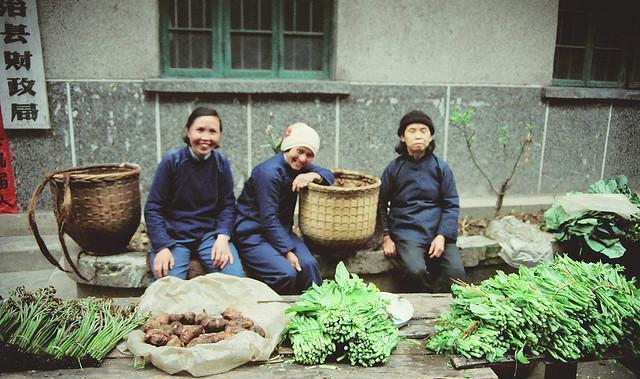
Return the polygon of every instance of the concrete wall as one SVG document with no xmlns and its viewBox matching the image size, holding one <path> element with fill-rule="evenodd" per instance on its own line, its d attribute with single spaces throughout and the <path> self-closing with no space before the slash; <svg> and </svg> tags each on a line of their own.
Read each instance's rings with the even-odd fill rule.
<svg viewBox="0 0 640 379">
<path fill-rule="evenodd" d="M 336 78 L 342 80 L 383 83 L 514 84 L 530 84 L 545 85 L 550 83 L 552 77 L 558 8 L 558 0 L 446 0 L 339 0 L 337 13 Z"/>
<path fill-rule="evenodd" d="M 47 79 L 139 79 L 159 76 L 160 70 L 159 51 L 159 6 L 157 0 L 131 0 L 127 1 L 111 0 L 38 0 L 37 2 L 44 59 L 45 75 Z"/>
<path fill-rule="evenodd" d="M 513 84 L 547 85 L 551 79 L 557 18 L 558 0 L 513 1 L 509 0 L 336 0 L 335 39 L 335 80 L 384 83 Z M 48 79 L 142 79 L 160 77 L 159 13 L 157 0 L 124 1 L 110 0 L 66 0 L 44 1 L 38 1 L 40 24 L 45 60 L 45 74 Z"/>
<path fill-rule="evenodd" d="M 76 165 L 113 162 L 133 162 L 142 165 L 141 180 L 143 195 L 148 191 L 159 156 L 182 144 L 184 123 L 191 109 L 201 104 L 213 106 L 220 112 L 225 126 L 220 150 L 231 158 L 237 193 L 241 188 L 252 167 L 271 155 L 264 132 L 272 112 L 275 131 L 283 134 L 286 125 L 302 120 L 316 128 L 321 136 L 322 144 L 316 163 L 326 167 L 339 167 L 378 175 L 394 156 L 397 124 L 402 115 L 413 108 L 422 109 L 433 117 L 435 125 L 436 153 L 450 164 L 456 177 L 459 192 L 463 198 L 492 196 L 487 183 L 473 165 L 465 148 L 462 133 L 446 121 L 456 105 L 476 108 L 475 124 L 479 127 L 476 148 L 478 160 L 498 186 L 506 178 L 516 152 L 512 147 L 504 156 L 498 141 L 497 126 L 508 125 L 513 139 L 524 137 L 523 124 L 533 122 L 535 144 L 528 156 L 528 163 L 520 167 L 507 197 L 517 195 L 560 194 L 574 190 L 582 190 L 600 178 L 620 174 L 627 174 L 636 188 L 640 181 L 638 130 L 640 115 L 638 104 L 617 101 L 555 100 L 542 99 L 540 88 L 520 87 L 353 85 L 349 96 L 294 94 L 181 94 L 145 92 L 140 83 L 126 82 L 57 81 L 48 83 L 53 128 L 46 131 L 9 131 L 19 200 L 24 206 L 45 171 L 66 168 Z"/>
<path fill-rule="evenodd" d="M 141 179 L 143 195 L 147 193 L 159 158 L 172 148 L 182 145 L 183 125 L 191 109 L 202 103 L 219 109 L 225 125 L 221 150 L 231 158 L 238 193 L 252 167 L 270 155 L 263 132 L 273 112 L 273 125 L 279 133 L 294 121 L 304 121 L 317 128 L 323 140 L 317 163 L 329 167 L 340 167 L 378 175 L 393 157 L 397 124 L 404 112 L 420 108 L 431 115 L 436 125 L 437 154 L 450 164 L 456 177 L 459 191 L 464 198 L 492 196 L 487 184 L 470 160 L 461 132 L 448 124 L 449 115 L 456 106 L 476 109 L 478 159 L 497 185 L 511 168 L 515 151 L 512 147 L 505 157 L 497 141 L 498 127 L 508 125 L 514 139 L 523 138 L 523 124 L 532 122 L 535 145 L 515 178 L 507 197 L 515 195 L 561 194 L 571 190 L 582 190 L 600 178 L 624 173 L 640 189 L 639 143 L 640 107 L 639 101 L 602 100 L 564 100 L 542 97 L 543 87 L 551 78 L 558 0 L 513 1 L 509 0 L 397 0 L 338 0 L 336 26 L 336 71 L 338 79 L 352 83 L 349 91 L 339 93 L 253 93 L 246 89 L 221 93 L 181 93 L 145 91 L 145 79 L 159 76 L 158 0 L 131 1 L 99 0 L 38 1 L 52 129 L 48 130 L 8 130 L 19 202 L 24 207 L 45 172 L 80 165 L 113 162 L 135 162 L 143 167 Z M 191 80 L 182 82 L 182 88 L 207 83 Z M 261 87 L 246 81 L 238 87 Z M 47 206 L 47 193 L 38 205 Z"/>
</svg>

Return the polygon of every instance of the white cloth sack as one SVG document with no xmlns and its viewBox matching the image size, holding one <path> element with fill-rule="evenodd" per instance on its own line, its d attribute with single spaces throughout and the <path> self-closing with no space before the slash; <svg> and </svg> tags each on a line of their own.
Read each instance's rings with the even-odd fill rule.
<svg viewBox="0 0 640 379">
<path fill-rule="evenodd" d="M 551 243 L 551 239 L 543 232 L 531 225 L 523 222 L 513 216 L 506 216 L 499 220 L 495 220 L 491 222 L 488 228 L 488 233 L 489 237 L 497 241 L 501 247 L 501 251 L 498 254 L 506 263 L 513 267 L 517 268 L 524 264 L 527 267 L 532 267 L 540 263 L 553 261 L 554 254 Z"/>
<path fill-rule="evenodd" d="M 580 193 L 559 197 L 556 201 L 564 210 L 570 216 L 590 210 L 614 213 L 628 220 L 632 214 L 636 214 L 640 213 L 640 209 L 631 203 L 625 195 L 621 194 L 594 194 Z"/>
<path fill-rule="evenodd" d="M 202 344 L 191 347 L 158 347 L 144 343 L 144 333 L 140 330 L 133 331 L 126 338 L 126 347 L 137 357 L 143 357 L 145 361 L 170 374 L 185 371 L 194 376 L 203 376 L 226 372 L 247 362 L 267 360 L 278 343 L 281 334 L 289 319 L 283 312 L 290 304 L 283 303 L 281 297 L 264 283 L 248 278 L 240 278 L 218 273 L 214 273 L 188 280 L 183 280 L 173 277 L 165 277 L 155 282 L 147 288 L 140 300 L 139 312 L 150 312 L 155 317 L 162 313 L 182 313 L 191 311 L 197 314 L 203 310 L 212 315 L 219 314 L 228 307 L 236 308 L 266 331 L 266 339 L 251 331 L 243 331 L 226 340 L 211 344 Z"/>
</svg>

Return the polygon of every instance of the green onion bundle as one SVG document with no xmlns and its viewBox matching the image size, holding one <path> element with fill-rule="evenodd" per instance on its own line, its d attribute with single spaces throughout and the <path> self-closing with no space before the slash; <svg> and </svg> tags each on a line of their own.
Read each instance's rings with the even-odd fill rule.
<svg viewBox="0 0 640 379">
<path fill-rule="evenodd" d="M 387 302 L 381 298 L 379 291 L 372 283 L 366 284 L 355 274 L 350 275 L 341 261 L 336 268 L 335 280 L 327 280 L 320 286 L 314 284 L 301 295 L 299 301 L 285 312 L 295 314 L 285 329 L 284 336 L 290 340 L 296 362 L 304 364 L 323 364 L 330 356 L 336 356 L 338 360 L 347 358 L 352 365 L 372 366 L 386 362 L 399 341 L 399 333 L 386 310 Z"/>
<path fill-rule="evenodd" d="M 11 346 L 25 354 L 41 354 L 54 359 L 75 358 L 79 359 L 92 358 L 99 362 L 113 349 L 119 340 L 146 321 L 147 316 L 136 315 L 136 306 L 120 307 L 113 305 L 111 299 L 84 298 L 86 299 L 64 301 L 55 297 L 55 290 L 52 286 L 29 292 L 21 285 L 11 292 L 9 297 L 0 302 L 0 345 Z"/>
<path fill-rule="evenodd" d="M 629 281 L 622 274 L 622 266 L 599 263 L 576 262 L 565 256 L 556 258 L 553 262 L 539 265 L 531 269 L 521 266 L 519 273 L 506 275 L 502 272 L 476 286 L 459 282 L 451 287 L 454 297 L 449 313 L 442 316 L 434 334 L 426 346 L 437 353 L 451 353 L 493 361 L 502 359 L 506 355 L 513 355 L 522 363 L 529 363 L 525 357 L 545 354 L 560 361 L 575 360 L 590 356 L 601 356 L 605 354 L 640 354 L 640 291 L 633 280 Z"/>
</svg>

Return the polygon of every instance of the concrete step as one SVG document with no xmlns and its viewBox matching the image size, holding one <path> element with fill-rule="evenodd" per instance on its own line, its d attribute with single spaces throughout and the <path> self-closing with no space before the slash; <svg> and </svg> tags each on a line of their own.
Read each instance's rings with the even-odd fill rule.
<svg viewBox="0 0 640 379">
<path fill-rule="evenodd" d="M 27 211 L 22 213 L 12 214 L 0 214 L 0 237 L 33 235 L 32 234 L 29 224 Z M 57 234 L 57 223 L 54 215 L 52 211 L 42 211 L 38 210 L 35 214 L 35 219 L 40 235 L 51 234 Z"/>
<path fill-rule="evenodd" d="M 32 290 L 45 287 L 49 284 L 50 277 L 56 269 L 49 268 L 44 270 L 19 271 L 13 272 L 6 272 L 0 273 L 0 296 L 6 298 L 11 290 L 15 289 L 16 287 L 24 285 L 28 290 Z"/>
<path fill-rule="evenodd" d="M 550 194 L 528 195 L 511 195 L 507 194 L 504 198 L 500 215 L 508 215 L 512 211 L 517 211 L 523 213 L 534 213 L 541 210 L 546 210 L 552 205 L 555 200 L 555 196 Z M 467 216 L 477 218 L 492 217 L 495 212 L 496 196 L 480 196 L 474 197 L 470 196 L 460 197 L 460 218 Z"/>
<path fill-rule="evenodd" d="M 35 238 L 31 235 L 16 236 L 0 237 L 0 263 L 0 273 L 22 271 L 31 271 L 55 268 L 49 262 L 44 256 L 37 245 Z M 51 254 L 58 260 L 63 256 L 62 247 L 58 239 L 57 235 L 42 235 L 43 239 Z M 69 237 L 65 235 L 65 242 L 70 253 L 79 249 L 79 246 Z"/>
</svg>

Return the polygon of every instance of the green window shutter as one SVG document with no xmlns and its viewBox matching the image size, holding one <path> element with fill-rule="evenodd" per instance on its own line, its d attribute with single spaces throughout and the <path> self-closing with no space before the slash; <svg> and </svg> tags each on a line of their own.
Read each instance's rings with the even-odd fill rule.
<svg viewBox="0 0 640 379">
<path fill-rule="evenodd" d="M 220 11 L 219 1 L 215 0 L 160 0 L 160 15 L 162 62 L 162 72 L 167 76 L 208 77 L 222 76 L 222 65 L 219 59 L 220 32 L 216 20 Z"/>
<path fill-rule="evenodd" d="M 244 77 L 267 78 L 274 77 L 274 37 L 275 33 L 274 26 L 277 14 L 274 8 L 275 0 L 225 0 L 225 11 L 224 22 L 225 28 L 223 34 L 225 41 L 225 77 Z"/>
<path fill-rule="evenodd" d="M 325 0 L 160 0 L 162 71 L 165 76 L 260 78 L 315 79 L 329 79 L 331 71 L 330 67 L 332 46 L 331 35 L 333 8 L 333 1 Z"/>
<path fill-rule="evenodd" d="M 637 23 L 633 19 L 639 17 L 633 13 L 633 2 L 629 0 L 614 0 L 605 3 L 593 0 L 560 0 L 557 35 L 554 60 L 553 84 L 559 85 L 595 87 L 631 87 L 633 83 L 635 53 L 634 44 L 638 45 L 639 33 L 633 33 L 633 28 L 637 28 Z"/>
</svg>

